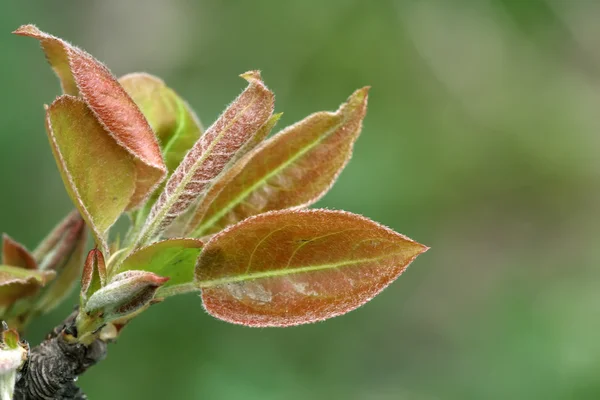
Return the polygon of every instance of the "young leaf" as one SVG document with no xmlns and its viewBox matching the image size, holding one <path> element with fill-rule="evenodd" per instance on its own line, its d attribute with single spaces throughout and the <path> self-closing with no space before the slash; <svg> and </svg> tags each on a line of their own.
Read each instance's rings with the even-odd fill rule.
<svg viewBox="0 0 600 400">
<path fill-rule="evenodd" d="M 161 276 L 168 277 L 169 281 L 164 284 L 161 289 L 172 286 L 192 283 L 194 278 L 194 270 L 196 261 L 203 247 L 203 243 L 197 239 L 167 239 L 139 249 L 125 259 L 116 272 L 123 272 L 129 270 L 142 270 L 152 272 Z"/>
<path fill-rule="evenodd" d="M 38 291 L 40 287 L 44 286 L 48 282 L 53 279 L 55 275 L 55 271 L 44 271 L 30 270 L 12 266 L 0 265 L 0 307 L 8 306 L 17 300 L 23 297 L 30 296 Z"/>
<path fill-rule="evenodd" d="M 81 290 L 80 295 L 82 306 L 84 306 L 89 298 L 102 287 L 106 285 L 107 275 L 105 261 L 102 252 L 97 249 L 94 249 L 89 252 L 84 265 L 81 281 Z"/>
<path fill-rule="evenodd" d="M 251 217 L 214 236 L 206 245 L 198 260 L 195 279 L 202 292 L 202 298 L 206 309 L 211 315 L 229 322 L 251 326 L 289 326 L 324 320 L 350 311 L 367 302 L 397 278 L 418 255 L 426 251 L 427 247 L 361 216 L 341 211 L 319 210 L 290 211 L 284 210 Z"/>
<path fill-rule="evenodd" d="M 114 276 L 109 284 L 97 291 L 90 297 L 85 306 L 84 311 L 89 314 L 101 313 L 104 321 L 107 322 L 128 315 L 145 306 L 152 300 L 157 289 L 166 282 L 169 278 L 159 276 L 150 272 L 144 271 L 127 271 Z"/>
<path fill-rule="evenodd" d="M 147 243 L 158 233 L 171 223 L 173 219 L 184 212 L 190 205 L 212 182 L 222 171 L 243 145 L 250 140 L 271 116 L 274 105 L 274 94 L 263 84 L 258 71 L 250 71 L 241 76 L 249 82 L 248 87 L 241 94 L 225 111 L 190 150 L 167 182 L 165 189 L 153 207 L 147 221 L 140 235 L 141 243 Z"/>
<path fill-rule="evenodd" d="M 315 202 L 327 192 L 349 160 L 354 143 L 360 132 L 367 105 L 368 88 L 363 88 L 352 94 L 349 98 L 335 113 L 327 112 L 316 113 L 277 134 L 226 172 L 220 180 L 209 191 L 197 208 L 185 236 L 199 237 L 219 231 L 250 216 L 273 210 L 305 207 Z"/>
<path fill-rule="evenodd" d="M 34 251 L 33 254 L 39 265 L 39 269 L 44 270 L 61 270 L 66 263 L 70 258 L 71 254 L 76 248 L 81 247 L 80 243 L 85 243 L 87 237 L 85 228 L 85 224 L 79 212 L 75 209 L 65 217 L 47 236 L 38 246 Z"/>
<path fill-rule="evenodd" d="M 50 311 L 62 302 L 70 294 L 77 283 L 81 274 L 87 239 L 85 225 L 78 212 L 74 216 L 72 212 L 73 220 L 56 244 L 54 251 L 47 256 L 46 270 L 57 271 L 57 277 L 49 284 L 42 289 L 36 302 L 34 308 L 34 313 L 46 312 Z M 67 224 L 69 220 L 67 217 Z"/>
<path fill-rule="evenodd" d="M 2 264 L 9 265 L 33 270 L 37 269 L 37 263 L 32 254 L 21 244 L 15 241 L 5 233 L 3 236 Z"/>
<path fill-rule="evenodd" d="M 86 105 L 82 100 L 68 95 L 63 95 L 53 102 L 46 112 L 46 123 L 50 143 L 64 183 L 71 198 L 93 232 L 99 246 L 107 253 L 105 234 L 126 208 L 135 190 L 136 182 L 136 169 L 131 156 L 111 139 Z"/>
<path fill-rule="evenodd" d="M 33 25 L 25 25 L 13 32 L 18 35 L 32 37 L 39 40 L 50 64 L 58 75 L 65 93 L 83 98 L 107 133 L 133 158 L 136 172 L 136 181 L 135 190 L 126 209 L 133 209 L 142 204 L 166 176 L 166 170 L 157 141 L 148 123 L 139 109 L 106 67 L 86 52 L 60 39 L 41 31 Z"/>
<path fill-rule="evenodd" d="M 280 119 L 283 113 L 279 113 L 271 116 L 269 119 L 245 145 L 240 149 L 229 163 L 232 167 L 226 168 L 224 173 L 219 176 L 201 200 L 197 202 L 182 214 L 178 216 L 164 232 L 164 236 L 172 238 L 190 236 L 190 224 L 199 222 L 193 218 L 198 218 L 197 214 L 204 215 L 206 204 L 210 204 L 228 182 L 233 173 L 230 169 L 240 168 L 235 166 L 241 158 L 262 143 Z"/>
<path fill-rule="evenodd" d="M 188 151 L 200 137 L 202 132 L 201 125 L 197 117 L 186 102 L 182 99 L 159 78 L 145 73 L 132 73 L 119 78 L 119 82 L 140 109 L 157 136 L 168 171 L 172 172 L 180 163 Z"/>
</svg>

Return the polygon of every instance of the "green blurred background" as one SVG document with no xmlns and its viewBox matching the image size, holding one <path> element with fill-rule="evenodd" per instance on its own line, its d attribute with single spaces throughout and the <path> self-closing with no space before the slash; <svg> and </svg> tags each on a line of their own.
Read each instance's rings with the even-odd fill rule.
<svg viewBox="0 0 600 400">
<path fill-rule="evenodd" d="M 1 179 L 0 228 L 32 248 L 71 207 L 48 147 L 43 125 L 43 104 L 52 102 L 60 88 L 35 41 L 9 35 L 20 24 L 33 23 L 82 47 L 106 63 L 116 75 L 142 70 L 159 75 L 193 105 L 207 126 L 246 84 L 236 76 L 249 69 L 261 69 L 266 82 L 277 95 L 277 110 L 285 112 L 280 128 L 316 110 L 334 109 L 356 88 L 372 84 L 369 112 L 351 163 L 334 188 L 317 206 L 348 210 L 367 216 L 432 247 L 398 281 L 362 309 L 324 323 L 287 329 L 250 329 L 219 322 L 206 314 L 197 295 L 182 296 L 153 307 L 128 327 L 105 361 L 79 379 L 91 399 L 333 399 L 356 400 L 513 399 L 600 399 L 600 206 L 600 115 L 600 2 L 583 0 L 261 1 L 175 0 L 5 1 L 0 14 L 0 46 L 2 50 L 0 162 Z M 28 338 L 35 343 L 70 310 L 70 303 L 34 323 Z"/>
</svg>

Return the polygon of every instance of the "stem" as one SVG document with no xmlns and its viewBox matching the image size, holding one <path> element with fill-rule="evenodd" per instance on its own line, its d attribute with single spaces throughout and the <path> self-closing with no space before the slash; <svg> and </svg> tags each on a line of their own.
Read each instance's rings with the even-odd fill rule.
<svg viewBox="0 0 600 400">
<path fill-rule="evenodd" d="M 77 333 L 74 327 L 77 309 L 63 323 L 52 331 L 44 342 L 32 349 L 16 383 L 14 396 L 14 400 L 36 400 L 40 399 L 71 400 L 83 400 L 87 398 L 80 389 L 74 383 L 77 377 L 89 368 L 105 358 L 107 343 L 97 338 L 88 345 L 81 344 L 76 337 Z"/>
<path fill-rule="evenodd" d="M 163 299 L 170 296 L 188 293 L 192 292 L 196 292 L 200 290 L 194 282 L 185 284 L 169 286 L 165 288 L 159 288 L 157 292 L 155 297 L 159 299 Z"/>
</svg>

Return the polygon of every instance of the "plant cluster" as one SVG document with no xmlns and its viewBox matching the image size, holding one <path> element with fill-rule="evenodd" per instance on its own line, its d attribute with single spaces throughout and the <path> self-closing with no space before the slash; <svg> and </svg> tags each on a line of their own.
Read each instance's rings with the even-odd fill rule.
<svg viewBox="0 0 600 400">
<path fill-rule="evenodd" d="M 204 129 L 190 106 L 158 77 L 138 72 L 116 79 L 105 66 L 83 50 L 27 24 L 13 33 L 37 39 L 60 82 L 64 93 L 45 108 L 47 136 L 62 179 L 76 210 L 67 216 L 33 252 L 4 235 L 0 271 L 0 318 L 20 332 L 32 318 L 55 307 L 79 281 L 81 285 L 78 312 L 56 335 L 72 345 L 90 346 L 97 341 L 109 342 L 119 336 L 124 326 L 154 303 L 182 293 L 199 292 L 206 312 L 215 317 L 233 323 L 259 327 L 296 325 L 328 319 L 360 307 L 396 279 L 427 247 L 357 214 L 341 211 L 307 208 L 327 192 L 349 160 L 367 109 L 368 87 L 357 90 L 334 112 L 317 112 L 269 137 L 281 114 L 274 114 L 274 96 L 255 70 L 240 75 L 249 84 L 208 129 Z M 6 329 L 0 349 L 0 376 L 20 369 L 25 359 L 12 330 Z M 109 235 L 111 227 L 125 213 L 131 222 L 128 233 L 121 238 Z M 86 225 L 92 233 L 96 246 L 86 254 Z"/>
</svg>

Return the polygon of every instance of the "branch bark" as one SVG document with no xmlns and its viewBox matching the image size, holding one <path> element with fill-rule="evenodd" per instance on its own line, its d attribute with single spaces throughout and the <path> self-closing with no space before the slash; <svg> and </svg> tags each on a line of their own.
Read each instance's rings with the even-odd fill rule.
<svg viewBox="0 0 600 400">
<path fill-rule="evenodd" d="M 75 384 L 76 378 L 89 368 L 106 357 L 107 343 L 98 338 L 88 346 L 82 344 L 72 340 L 76 333 L 74 322 L 77 314 L 76 309 L 65 321 L 51 332 L 43 343 L 32 349 L 16 383 L 14 400 L 83 400 L 88 398 Z"/>
</svg>

